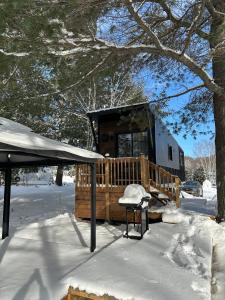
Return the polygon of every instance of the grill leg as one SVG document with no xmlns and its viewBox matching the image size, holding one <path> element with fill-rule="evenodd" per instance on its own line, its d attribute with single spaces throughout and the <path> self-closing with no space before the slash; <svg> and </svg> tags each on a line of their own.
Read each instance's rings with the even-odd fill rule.
<svg viewBox="0 0 225 300">
<path fill-rule="evenodd" d="M 146 230 L 149 230 L 149 223 L 148 214 L 148 210 L 146 210 Z"/>
<path fill-rule="evenodd" d="M 126 207 L 126 236 L 128 239 L 128 210 Z"/>
</svg>

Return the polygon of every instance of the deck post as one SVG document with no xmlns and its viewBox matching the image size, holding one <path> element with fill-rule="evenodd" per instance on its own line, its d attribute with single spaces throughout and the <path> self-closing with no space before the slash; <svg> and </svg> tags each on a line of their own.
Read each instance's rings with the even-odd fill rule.
<svg viewBox="0 0 225 300">
<path fill-rule="evenodd" d="M 95 250 L 96 246 L 96 163 L 92 163 L 91 166 L 91 240 L 90 251 L 92 252 Z"/>
<path fill-rule="evenodd" d="M 148 186 L 147 178 L 147 174 L 146 161 L 144 154 L 141 154 L 140 157 L 140 163 L 141 179 L 141 185 L 145 188 L 149 187 Z"/>
<path fill-rule="evenodd" d="M 10 206 L 11 188 L 11 168 L 7 168 L 6 170 L 5 168 L 5 182 L 4 195 L 3 214 L 2 233 L 2 239 L 4 239 L 8 236 L 9 230 L 9 226 L 10 210 Z"/>
<path fill-rule="evenodd" d="M 175 180 L 175 191 L 176 203 L 176 207 L 179 208 L 180 206 L 180 181 L 179 177 L 176 177 Z"/>
<path fill-rule="evenodd" d="M 106 186 L 105 199 L 106 215 L 106 220 L 109 221 L 110 221 L 110 208 L 109 191 L 109 159 L 106 158 L 105 161 L 105 188 Z"/>
</svg>

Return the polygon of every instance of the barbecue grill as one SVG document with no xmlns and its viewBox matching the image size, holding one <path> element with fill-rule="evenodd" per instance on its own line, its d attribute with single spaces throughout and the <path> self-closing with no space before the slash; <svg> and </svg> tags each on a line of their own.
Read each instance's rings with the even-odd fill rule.
<svg viewBox="0 0 225 300">
<path fill-rule="evenodd" d="M 136 184 L 130 184 L 125 189 L 123 197 L 119 198 L 118 202 L 119 202 L 120 205 L 125 207 L 126 211 L 126 230 L 123 236 L 127 238 L 142 239 L 144 234 L 149 228 L 148 218 L 148 214 L 149 200 L 151 199 L 151 195 L 147 193 L 146 192 L 143 186 Z M 133 230 L 131 231 L 128 230 L 128 216 L 129 212 L 133 214 Z M 138 220 L 137 221 L 136 214 L 138 211 L 140 216 Z"/>
</svg>

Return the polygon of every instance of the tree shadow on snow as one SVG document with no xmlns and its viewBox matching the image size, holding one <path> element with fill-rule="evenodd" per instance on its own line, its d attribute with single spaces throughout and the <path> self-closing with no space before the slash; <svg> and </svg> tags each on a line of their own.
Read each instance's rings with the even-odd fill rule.
<svg viewBox="0 0 225 300">
<path fill-rule="evenodd" d="M 29 279 L 18 291 L 15 295 L 12 300 L 24 300 L 26 295 L 29 290 L 29 289 L 33 282 L 37 282 L 37 283 L 39 286 L 39 298 L 40 300 L 43 299 L 48 300 L 50 299 L 49 296 L 47 289 L 44 285 L 41 277 L 39 269 L 35 269 Z M 35 297 L 38 295 L 34 295 Z"/>
</svg>

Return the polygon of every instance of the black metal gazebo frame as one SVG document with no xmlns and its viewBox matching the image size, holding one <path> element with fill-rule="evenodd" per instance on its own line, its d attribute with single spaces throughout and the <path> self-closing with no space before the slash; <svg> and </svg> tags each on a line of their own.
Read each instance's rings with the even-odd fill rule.
<svg viewBox="0 0 225 300">
<path fill-rule="evenodd" d="M 12 169 L 16 168 L 35 167 L 47 166 L 70 165 L 74 165 L 78 163 L 82 163 L 89 164 L 91 168 L 91 226 L 90 247 L 90 251 L 93 252 L 96 247 L 96 163 L 93 159 L 91 163 L 89 159 L 85 160 L 85 158 L 79 159 L 62 159 L 39 155 L 35 154 L 31 152 L 15 151 L 5 151 L 0 150 L 0 153 L 7 156 L 7 162 L 0 162 L 0 168 L 5 174 L 4 200 L 3 207 L 3 212 L 2 235 L 2 239 L 5 239 L 9 234 L 10 209 L 11 191 L 11 183 Z M 13 162 L 11 158 L 16 155 L 22 157 L 24 157 L 24 161 L 17 162 Z M 32 161 L 26 160 L 26 157 L 32 157 L 37 160 Z"/>
</svg>

